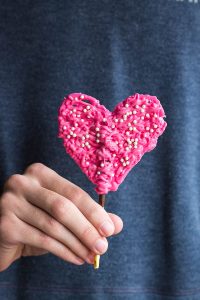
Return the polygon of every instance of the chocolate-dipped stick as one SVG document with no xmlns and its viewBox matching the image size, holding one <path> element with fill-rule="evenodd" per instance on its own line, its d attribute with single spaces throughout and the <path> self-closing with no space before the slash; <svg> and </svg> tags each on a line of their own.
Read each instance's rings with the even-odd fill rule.
<svg viewBox="0 0 200 300">
<path fill-rule="evenodd" d="M 98 269 L 99 268 L 100 260 L 100 255 L 95 255 L 94 262 L 94 269 Z M 99 197 L 99 203 L 104 209 L 105 203 L 105 194 L 100 194 Z"/>
</svg>

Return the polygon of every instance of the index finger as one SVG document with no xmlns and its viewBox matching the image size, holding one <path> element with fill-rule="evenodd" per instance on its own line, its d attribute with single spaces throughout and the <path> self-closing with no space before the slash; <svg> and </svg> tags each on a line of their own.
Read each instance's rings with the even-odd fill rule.
<svg viewBox="0 0 200 300">
<path fill-rule="evenodd" d="M 45 188 L 53 191 L 69 199 L 84 215 L 96 228 L 103 236 L 109 236 L 113 234 L 115 230 L 114 224 L 108 213 L 97 203 L 84 191 L 79 187 L 61 176 L 51 169 L 40 163 L 36 163 L 26 168 L 25 175 L 33 177 L 38 180 L 41 186 Z"/>
</svg>

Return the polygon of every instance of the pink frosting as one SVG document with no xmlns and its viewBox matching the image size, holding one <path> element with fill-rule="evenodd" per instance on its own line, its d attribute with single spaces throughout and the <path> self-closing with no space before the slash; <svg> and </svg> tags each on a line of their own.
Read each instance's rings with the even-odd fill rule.
<svg viewBox="0 0 200 300">
<path fill-rule="evenodd" d="M 95 190 L 99 194 L 105 194 L 111 191 L 116 191 L 128 173 L 140 160 L 145 153 L 153 150 L 156 146 L 158 137 L 163 133 L 167 125 L 163 118 L 165 113 L 157 97 L 148 95 L 137 94 L 130 96 L 116 106 L 113 112 L 111 112 L 101 105 L 98 100 L 90 96 L 80 93 L 74 93 L 65 97 L 61 106 L 60 106 L 58 119 L 59 123 L 59 137 L 63 139 L 65 150 L 74 159 L 81 169 L 96 186 Z"/>
</svg>

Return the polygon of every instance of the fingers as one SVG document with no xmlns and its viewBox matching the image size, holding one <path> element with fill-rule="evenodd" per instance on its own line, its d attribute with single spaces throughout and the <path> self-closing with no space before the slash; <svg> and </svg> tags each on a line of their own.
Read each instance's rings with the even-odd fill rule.
<svg viewBox="0 0 200 300">
<path fill-rule="evenodd" d="M 8 179 L 4 187 L 4 192 L 0 202 L 0 271 L 6 268 L 15 260 L 23 255 L 34 255 L 49 252 L 67 261 L 77 264 L 82 264 L 84 260 L 91 263 L 94 259 L 94 254 L 104 254 L 109 246 L 105 237 L 121 232 L 123 225 L 122 220 L 117 216 L 113 214 L 109 214 L 85 192 L 77 186 L 60 176 L 52 170 L 41 164 L 32 164 L 26 171 L 24 175 L 15 174 Z"/>
<path fill-rule="evenodd" d="M 42 186 L 59 194 L 69 199 L 82 213 L 89 221 L 99 232 L 103 236 L 107 237 L 118 232 L 115 227 L 118 226 L 120 221 L 115 217 L 111 218 L 109 214 L 97 203 L 85 192 L 80 188 L 69 181 L 65 179 L 52 170 L 45 166 L 41 164 L 34 164 L 27 169 L 26 172 L 27 175 L 32 177 L 37 178 Z"/>
<path fill-rule="evenodd" d="M 20 234 L 19 237 L 19 242 L 24 244 L 27 245 L 38 248 L 43 249 L 57 256 L 66 261 L 70 262 L 74 264 L 80 265 L 84 263 L 84 261 L 73 253 L 71 250 L 61 243 L 32 226 L 25 223 L 19 219 L 18 218 L 18 222 L 17 227 Z"/>
<path fill-rule="evenodd" d="M 121 232 L 123 228 L 123 223 L 122 219 L 118 216 L 112 213 L 108 213 L 110 217 L 115 225 L 115 230 L 113 234 L 115 235 Z"/>
<path fill-rule="evenodd" d="M 25 194 L 25 198 L 33 204 L 45 211 L 60 223 L 70 230 L 86 247 L 93 251 L 97 254 L 101 254 L 105 253 L 108 247 L 107 240 L 101 236 L 97 230 L 87 219 L 75 205 L 71 201 L 56 193 L 48 190 L 42 187 L 38 187 L 33 189 L 32 191 Z"/>
<path fill-rule="evenodd" d="M 16 213 L 17 217 L 26 223 L 40 230 L 46 234 L 64 245 L 68 248 L 79 257 L 91 264 L 91 262 L 88 257 L 92 252 L 86 247 L 84 245 L 73 233 L 55 219 L 44 211 L 39 208 L 34 206 L 28 202 L 24 201 L 20 208 Z"/>
</svg>

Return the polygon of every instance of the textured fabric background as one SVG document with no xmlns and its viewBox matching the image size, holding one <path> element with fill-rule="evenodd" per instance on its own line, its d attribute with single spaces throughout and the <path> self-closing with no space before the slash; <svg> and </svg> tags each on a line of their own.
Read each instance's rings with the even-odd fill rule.
<svg viewBox="0 0 200 300">
<path fill-rule="evenodd" d="M 101 258 L 101 267 L 97 272 L 89 265 L 79 267 L 66 263 L 51 255 L 21 259 L 0 275 L 0 300 L 58 300 L 71 299 L 106 300 L 110 299 L 159 300 L 193 300 L 200 299 L 200 153 L 200 22 L 200 3 L 196 1 L 157 0 L 89 1 L 46 0 L 0 1 L 0 186 L 12 173 L 21 173 L 31 162 L 41 162 L 52 168 L 63 176 L 84 188 L 96 199 L 93 186 L 70 158 L 66 155 L 61 141 L 57 137 L 57 111 L 64 95 L 73 92 L 82 92 L 100 99 L 111 111 L 119 101 L 136 92 L 155 95 L 161 100 L 167 115 L 168 128 L 159 141 L 158 146 L 154 151 L 144 156 L 142 160 L 130 173 L 117 192 L 109 194 L 106 209 L 120 215 L 124 221 L 124 230 L 120 235 L 109 239 L 109 251 Z"/>
</svg>

